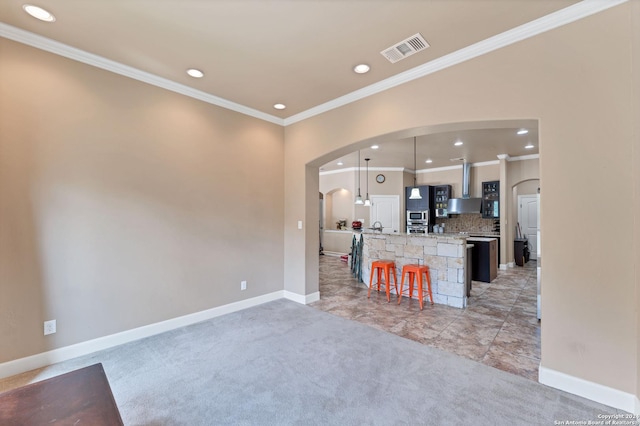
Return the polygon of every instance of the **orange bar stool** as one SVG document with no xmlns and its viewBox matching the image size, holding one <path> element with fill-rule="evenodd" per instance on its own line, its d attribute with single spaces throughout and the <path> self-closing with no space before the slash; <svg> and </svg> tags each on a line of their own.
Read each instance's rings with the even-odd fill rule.
<svg viewBox="0 0 640 426">
<path fill-rule="evenodd" d="M 402 271 L 402 277 L 398 302 L 399 305 L 404 291 L 405 274 L 408 274 L 409 278 L 409 290 L 408 296 L 411 300 L 413 293 L 414 285 L 414 281 L 417 276 L 418 280 L 418 292 L 420 307 L 421 311 L 423 308 L 424 288 L 423 283 L 423 274 L 426 274 L 427 291 L 432 305 L 433 301 L 428 265 L 408 264 L 403 266 Z"/>
<path fill-rule="evenodd" d="M 396 294 L 398 294 L 397 277 L 395 266 L 395 262 L 391 260 L 380 260 L 372 262 L 368 295 L 368 299 L 370 296 L 373 283 L 373 277 L 377 272 L 377 291 L 380 292 L 382 274 L 384 271 L 384 276 L 385 280 L 384 283 L 388 302 L 390 302 L 390 283 L 391 271 L 393 271 L 393 281 L 395 288 Z"/>
</svg>

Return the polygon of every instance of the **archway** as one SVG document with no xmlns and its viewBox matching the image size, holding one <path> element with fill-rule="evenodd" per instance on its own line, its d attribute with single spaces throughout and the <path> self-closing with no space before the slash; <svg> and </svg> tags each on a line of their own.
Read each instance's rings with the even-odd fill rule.
<svg viewBox="0 0 640 426">
<path fill-rule="evenodd" d="M 528 178 L 522 179 L 518 176 L 521 176 L 523 168 L 515 158 L 514 160 L 516 164 L 512 167 L 508 164 L 504 165 L 504 162 L 501 163 L 496 156 L 494 163 L 488 167 L 483 167 L 486 165 L 478 165 L 478 168 L 484 170 L 476 170 L 473 175 L 472 181 L 476 180 L 477 185 L 481 186 L 481 180 L 496 180 L 501 179 L 506 190 L 504 195 L 505 201 L 510 204 L 513 202 L 512 191 L 508 190 L 513 186 L 509 184 L 515 179 L 518 179 L 516 184 L 526 181 L 533 180 Z M 533 283 L 534 287 L 532 294 L 534 298 L 530 301 L 529 299 L 530 295 L 523 292 L 522 297 L 523 302 L 527 298 L 526 302 L 530 305 L 531 309 L 527 310 L 527 306 L 518 305 L 517 310 L 521 317 L 516 318 L 521 322 L 526 322 L 526 315 L 531 315 L 531 321 L 535 323 L 535 275 L 533 281 L 523 278 L 523 276 L 509 276 L 509 280 L 514 281 L 522 282 L 522 283 L 531 281 Z M 378 138 L 367 139 L 350 145 L 349 148 L 355 151 L 365 149 L 369 145 L 376 143 L 385 144 Z M 514 297 L 514 299 L 511 303 L 515 304 L 516 300 L 519 300 L 520 292 L 524 289 L 520 288 L 510 288 L 509 285 L 512 282 L 504 283 L 501 282 L 492 292 L 496 292 L 501 289 L 497 287 L 503 286 L 505 291 L 510 291 L 509 295 L 517 293 L 518 297 Z M 340 310 L 338 302 L 333 298 L 327 298 L 325 301 L 324 306 L 330 306 L 334 309 Z M 327 160 L 327 163 L 332 162 L 337 163 L 338 158 L 345 155 L 343 150 L 334 152 L 334 157 Z M 319 178 L 319 184 L 321 191 L 326 193 L 333 192 L 332 196 L 336 194 L 336 188 L 332 188 L 328 190 L 322 185 L 322 174 Z M 537 365 L 540 363 L 532 361 L 533 357 L 528 358 L 529 365 L 527 363 L 529 369 L 537 371 Z M 516 223 L 512 221 L 509 215 L 515 210 L 512 208 L 505 208 L 505 217 L 509 223 Z M 462 174 L 456 170 L 449 171 L 449 175 L 457 179 L 461 178 Z M 403 132 L 399 132 L 395 134 L 386 135 L 383 137 L 393 140 L 399 136 Z M 322 266 L 321 271 L 326 272 L 327 270 L 326 265 L 327 267 L 326 259 L 322 259 Z M 528 342 L 528 346 L 531 347 L 535 346 L 539 348 L 539 339 L 538 342 Z M 404 187 L 400 186 L 399 193 L 404 199 Z M 323 285 L 323 291 L 326 291 L 326 294 L 331 294 L 327 286 Z M 496 175 L 488 175 L 487 169 L 492 169 L 493 174 L 495 170 Z M 438 126 L 432 126 L 431 131 L 436 132 L 439 130 Z M 497 350 L 492 352 L 497 358 L 501 352 Z M 444 125 L 439 128 L 441 129 L 445 128 L 449 129 L 453 126 L 449 125 Z M 353 199 L 349 199 L 348 203 L 352 209 L 353 207 Z M 502 237 L 511 242 L 509 246 L 512 246 L 511 237 L 507 238 L 506 235 Z M 534 328 L 534 326 L 525 324 L 521 327 L 529 329 L 526 327 Z M 414 132 L 421 131 L 422 128 L 408 130 Z M 335 183 L 335 176 L 339 174 L 336 172 L 331 175 Z M 429 179 L 427 175 L 422 175 L 422 180 Z M 411 182 L 413 181 L 413 171 L 410 172 Z M 478 124 L 476 123 L 461 123 L 467 126 L 471 124 Z M 327 219 L 326 222 L 328 227 L 332 225 Z M 511 247 L 511 251 L 510 258 L 513 259 L 513 252 Z M 353 281 L 348 274 L 347 277 L 351 283 Z M 530 120 L 535 123 L 535 127 L 537 128 L 537 121 Z M 514 169 L 513 173 L 509 174 L 510 169 Z M 536 171 L 539 169 L 538 165 L 536 162 Z M 501 173 L 501 168 L 505 173 L 503 176 Z M 449 182 L 440 182 L 437 184 L 443 184 Z M 506 233 L 507 228 L 505 225 L 504 232 Z M 437 175 L 437 173 L 429 173 L 432 175 Z M 495 322 L 497 317 L 491 319 Z M 348 179 L 353 180 L 353 175 Z M 538 179 L 536 179 L 536 190 L 537 186 Z M 447 169 L 453 169 L 450 165 Z M 412 185 L 408 181 L 406 185 Z M 529 314 L 529 310 L 533 310 L 533 312 Z M 536 352 L 535 356 L 539 358 L 539 356 Z M 471 220 L 470 220 L 466 222 L 476 222 Z M 511 126 L 518 126 L 511 123 Z M 505 356 L 513 355 L 508 353 Z M 388 178 L 390 173 L 386 173 Z M 336 266 L 336 271 L 340 266 Z M 336 285 L 333 281 L 331 285 Z M 538 173 L 536 173 L 536 178 L 538 177 Z M 368 278 L 364 277 L 366 282 Z M 427 183 L 429 182 L 419 182 L 421 183 Z M 478 192 L 477 188 L 474 192 Z M 340 265 L 338 261 L 336 265 Z M 482 286 L 478 286 L 478 288 L 482 288 Z M 504 317 L 500 317 L 500 319 L 504 319 Z M 459 183 L 455 182 L 456 186 Z M 533 366 L 529 364 L 536 364 Z M 503 124 L 505 122 L 499 122 Z M 375 181 L 373 184 L 376 185 Z M 517 326 L 520 327 L 521 324 Z"/>
<path fill-rule="evenodd" d="M 324 254 L 331 255 L 342 255 L 348 253 L 351 241 L 351 233 L 348 229 L 353 218 L 353 193 L 349 189 L 343 188 L 333 188 L 324 193 L 324 206 L 322 226 L 322 242 Z"/>
</svg>

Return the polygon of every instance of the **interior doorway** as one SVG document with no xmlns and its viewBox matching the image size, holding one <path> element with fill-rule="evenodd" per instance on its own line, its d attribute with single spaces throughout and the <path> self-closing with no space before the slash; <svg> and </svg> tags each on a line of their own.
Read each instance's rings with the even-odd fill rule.
<svg viewBox="0 0 640 426">
<path fill-rule="evenodd" d="M 527 238 L 530 252 L 530 259 L 537 260 L 537 251 L 538 215 L 538 196 L 537 195 L 522 195 L 518 196 L 518 221 L 522 234 L 522 236 Z"/>
<path fill-rule="evenodd" d="M 319 254 L 322 255 L 324 254 L 323 243 L 324 219 L 324 197 L 322 193 L 323 192 L 319 192 Z"/>
</svg>

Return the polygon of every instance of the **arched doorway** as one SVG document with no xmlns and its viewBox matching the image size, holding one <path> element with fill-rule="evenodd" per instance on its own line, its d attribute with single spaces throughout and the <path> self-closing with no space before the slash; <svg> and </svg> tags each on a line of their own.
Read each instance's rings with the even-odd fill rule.
<svg viewBox="0 0 640 426">
<path fill-rule="evenodd" d="M 434 322 L 420 326 L 416 322 L 410 326 L 400 320 L 386 331 L 417 340 L 424 344 L 431 344 L 435 347 L 453 352 L 492 366 L 502 366 L 507 371 L 515 372 L 535 380 L 539 363 L 540 335 L 535 314 L 535 271 L 523 270 L 508 269 L 501 272 L 502 280 L 493 287 L 477 285 L 475 298 L 483 302 L 469 308 L 469 315 L 464 311 L 456 312 L 449 322 L 441 328 L 432 328 Z M 357 307 L 367 305 L 366 297 L 355 294 L 363 288 L 358 289 L 346 265 L 333 258 L 334 265 L 328 268 L 326 259 L 322 259 L 319 270 L 328 274 L 333 289 L 325 291 L 325 286 L 321 287 L 319 305 L 353 320 L 375 323 L 375 309 L 370 308 L 368 313 L 359 312 Z M 521 177 L 524 170 L 531 168 L 537 171 L 539 167 L 524 167 L 519 158 L 511 158 L 506 165 L 499 165 L 497 159 L 495 165 L 479 166 L 473 175 L 477 186 L 481 186 L 481 181 L 503 179 L 505 188 L 512 188 L 511 182 L 529 181 Z M 438 184 L 453 183 L 454 190 L 460 187 L 458 181 L 450 183 L 449 179 L 461 179 L 461 172 L 448 164 L 446 170 L 426 171 L 425 161 L 419 161 L 418 184 L 431 184 L 434 178 Z M 473 325 L 474 329 L 495 337 L 486 341 L 472 333 L 459 338 L 477 338 L 477 347 L 469 342 L 457 342 L 450 341 L 457 327 L 461 329 L 471 325 L 465 323 L 472 315 L 475 319 Z M 506 343 L 507 337 L 499 335 L 505 323 L 504 329 L 518 336 L 520 348 L 511 350 L 498 345 L 491 347 L 492 342 Z M 513 233 L 506 230 L 516 221 L 511 219 L 514 208 L 506 208 L 505 213 L 509 226 L 502 227 L 505 239 L 511 247 L 509 257 L 513 260 Z M 402 193 L 405 187 L 413 184 L 414 170 L 398 172 L 400 183 L 398 192 Z M 359 149 L 365 151 L 372 143 L 381 144 L 380 150 L 385 148 L 380 139 L 357 142 L 349 147 L 355 152 Z M 391 321 L 394 313 L 406 315 L 407 301 L 396 310 L 385 310 L 386 321 Z M 326 161 L 336 164 L 344 159 L 345 154 L 342 150 Z M 344 285 L 340 288 L 336 280 L 336 272 L 342 265 Z M 346 297 L 344 301 L 329 296 L 328 291 L 334 290 Z M 513 203 L 512 191 L 506 190 L 507 203 Z M 392 180 L 392 172 L 384 172 L 386 184 Z M 500 293 L 508 294 L 509 301 L 499 300 Z M 386 135 L 391 140 L 402 135 Z M 467 353 L 459 353 L 461 347 L 466 347 Z M 513 359 L 518 359 L 517 365 L 510 364 Z M 436 317 L 447 315 L 436 312 Z M 357 163 L 346 164 L 356 168 Z M 533 289 L 524 288 L 533 283 Z M 409 155 L 408 160 L 413 163 L 413 158 Z M 515 315 L 509 317 L 512 308 Z M 353 207 L 353 199 L 348 201 Z M 376 182 L 370 182 L 375 188 Z M 369 277 L 363 277 L 367 282 Z"/>
</svg>

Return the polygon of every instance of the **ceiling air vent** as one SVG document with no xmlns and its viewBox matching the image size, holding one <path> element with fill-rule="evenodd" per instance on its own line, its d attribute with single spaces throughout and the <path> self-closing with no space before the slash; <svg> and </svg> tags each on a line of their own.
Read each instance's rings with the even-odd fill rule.
<svg viewBox="0 0 640 426">
<path fill-rule="evenodd" d="M 418 33 L 382 51 L 381 54 L 392 63 L 395 63 L 422 50 L 426 49 L 429 45 L 419 32 Z"/>
</svg>

